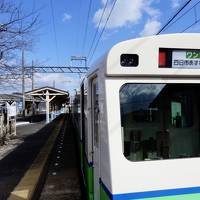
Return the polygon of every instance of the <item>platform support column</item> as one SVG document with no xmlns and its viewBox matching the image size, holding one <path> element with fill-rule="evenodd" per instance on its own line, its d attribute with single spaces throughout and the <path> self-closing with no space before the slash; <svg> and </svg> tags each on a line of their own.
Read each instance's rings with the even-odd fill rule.
<svg viewBox="0 0 200 200">
<path fill-rule="evenodd" d="M 49 123 L 50 122 L 49 113 L 50 115 L 50 110 L 49 106 L 50 108 L 50 103 L 56 96 L 55 95 L 50 98 L 50 95 L 48 89 L 46 92 L 46 101 L 45 99 L 46 103 L 46 123 Z"/>
<path fill-rule="evenodd" d="M 0 139 L 3 135 L 3 113 L 1 113 L 0 118 Z"/>
<path fill-rule="evenodd" d="M 49 108 L 50 100 L 49 96 L 49 92 L 47 89 L 46 94 L 46 123 L 49 123 Z"/>
</svg>

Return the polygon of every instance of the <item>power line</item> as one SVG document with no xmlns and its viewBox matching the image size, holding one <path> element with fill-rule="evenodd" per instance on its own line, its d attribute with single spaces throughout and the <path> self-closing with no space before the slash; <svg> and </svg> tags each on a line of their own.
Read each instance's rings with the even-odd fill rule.
<svg viewBox="0 0 200 200">
<path fill-rule="evenodd" d="M 81 25 L 80 27 L 81 16 L 82 4 L 82 0 L 79 0 L 78 15 L 79 13 L 79 15 L 77 19 L 77 27 L 76 36 L 75 45 L 76 49 L 79 49 L 79 46 L 78 46 L 80 39 L 79 41 L 80 35 L 81 30 L 80 29 Z"/>
<path fill-rule="evenodd" d="M 102 13 L 101 17 L 99 21 L 98 26 L 92 41 L 89 51 L 87 57 L 89 57 L 91 53 L 92 49 L 94 45 L 95 39 L 96 41 L 97 34 L 99 31 L 100 26 L 105 12 L 108 5 L 109 0 L 107 0 L 105 5 L 104 8 L 103 12 Z"/>
<path fill-rule="evenodd" d="M 92 4 L 92 0 L 90 0 L 89 5 L 89 6 L 87 14 L 86 26 L 84 34 L 83 41 L 82 51 L 84 52 L 85 48 L 86 41 L 87 39 L 88 27 L 89 23 L 89 19 L 91 11 Z"/>
<path fill-rule="evenodd" d="M 174 23 L 176 23 L 172 21 L 184 10 L 185 7 L 189 5 L 192 0 L 188 0 L 176 13 L 172 16 L 164 26 L 160 29 L 156 35 L 160 34 L 163 31 L 167 29 L 172 22 Z M 91 61 L 98 46 L 100 39 L 102 36 L 104 32 L 109 19 L 111 15 L 117 1 L 118 0 L 115 0 L 108 16 L 105 24 L 102 30 L 96 43 L 95 47 L 89 60 L 89 62 Z M 185 29 L 184 28 L 183 32 L 190 28 L 194 25 L 198 23 L 200 20 L 200 19 L 198 20 L 197 20 L 191 25 Z M 94 38 L 93 40 L 91 48 L 90 46 L 90 50 L 88 56 L 88 57 L 90 56 L 91 50 L 94 44 L 93 45 L 94 41 Z M 98 31 L 95 33 L 95 37 L 98 32 Z M 180 19 L 179 17 L 176 21 L 179 19 Z M 198 1 L 197 5 L 199 3 Z M 190 11 L 192 9 L 191 7 Z M 100 21 L 99 25 L 101 23 Z M 195 7 L 194 5 L 193 8 Z"/>
<path fill-rule="evenodd" d="M 50 0 L 51 11 L 52 17 L 53 28 L 54 36 L 55 43 L 56 49 L 57 62 L 59 63 L 58 48 L 57 33 L 56 35 L 55 21 L 54 13 L 53 4 L 52 0 Z"/>
<path fill-rule="evenodd" d="M 191 11 L 191 10 L 196 8 L 200 3 L 200 1 L 199 1 L 194 5 L 181 15 L 175 20 L 167 26 L 164 30 L 165 31 L 168 29 L 174 24 L 182 18 Z M 195 17 L 196 19 L 196 15 L 195 13 Z"/>
<path fill-rule="evenodd" d="M 193 0 L 189 0 L 175 13 L 176 14 L 172 16 L 164 26 L 160 29 L 156 35 L 158 35 L 171 23 L 182 10 Z"/>
<path fill-rule="evenodd" d="M 110 17 L 116 4 L 117 0 L 115 0 L 113 4 L 109 14 L 107 18 L 104 26 L 100 34 L 94 49 L 92 54 L 90 58 L 90 62 L 91 61 L 98 46 L 100 39 L 102 36 L 104 32 L 109 19 L 110 19 Z"/>
<path fill-rule="evenodd" d="M 195 22 L 186 28 L 182 31 L 180 32 L 184 32 L 191 28 L 193 26 L 199 23 L 200 21 L 200 19 L 196 20 L 195 21 Z"/>
</svg>

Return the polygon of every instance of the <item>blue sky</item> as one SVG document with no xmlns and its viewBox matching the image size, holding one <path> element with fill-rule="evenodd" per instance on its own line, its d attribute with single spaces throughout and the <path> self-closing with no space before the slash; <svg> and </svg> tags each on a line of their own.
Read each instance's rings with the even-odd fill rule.
<svg viewBox="0 0 200 200">
<path fill-rule="evenodd" d="M 38 30 L 34 34 L 34 46 L 31 52 L 26 52 L 26 63 L 30 64 L 32 60 L 37 64 L 52 65 L 68 65 L 72 64 L 77 65 L 81 63 L 70 63 L 70 56 L 74 55 L 78 56 L 82 55 L 87 56 L 104 7 L 106 3 L 106 0 L 92 0 L 88 23 L 87 20 L 90 0 L 37 0 L 15 0 L 14 3 L 22 3 L 23 8 L 26 12 L 30 12 L 32 10 L 38 10 L 39 13 L 40 23 Z M 104 33 L 100 40 L 98 47 L 89 63 L 91 63 L 96 59 L 107 51 L 111 47 L 118 42 L 129 39 L 155 34 L 166 22 L 187 0 L 118 0 L 115 6 Z M 72 91 L 73 89 L 77 88 L 80 81 L 78 75 L 62 74 L 36 74 L 36 87 L 47 85 L 52 86 L 55 79 L 56 87 Z M 181 20 L 166 31 L 165 33 L 179 32 L 189 25 L 194 18 L 194 12 L 192 11 Z M 100 31 L 101 31 L 111 8 L 113 0 L 108 0 L 108 9 L 107 9 L 100 25 Z M 188 30 L 190 32 L 199 32 L 199 25 Z M 187 9 L 199 1 L 197 0 L 193 0 Z M 28 90 L 30 84 L 28 80 L 26 90 Z M 53 11 L 51 7 L 51 2 L 53 6 Z M 53 19 L 52 12 L 55 14 Z M 86 40 L 84 42 L 83 40 L 85 36 Z M 200 6 L 196 8 L 199 10 Z M 55 23 L 55 32 L 54 29 L 54 25 Z M 86 27 L 88 28 L 86 32 Z"/>
</svg>

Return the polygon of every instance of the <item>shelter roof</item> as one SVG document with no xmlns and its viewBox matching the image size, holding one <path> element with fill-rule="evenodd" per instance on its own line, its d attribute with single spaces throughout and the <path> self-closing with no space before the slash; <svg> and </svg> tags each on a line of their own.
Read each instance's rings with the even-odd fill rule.
<svg viewBox="0 0 200 200">
<path fill-rule="evenodd" d="M 47 86 L 39 88 L 38 88 L 34 90 L 26 92 L 25 94 L 28 95 L 33 96 L 35 98 L 39 97 L 40 98 L 44 100 L 45 100 L 47 95 L 49 95 L 52 100 L 51 102 L 56 104 L 60 104 L 59 105 L 63 103 L 69 103 L 69 93 L 70 92 L 59 89 Z"/>
<path fill-rule="evenodd" d="M 16 93 L 18 94 L 12 93 L 14 94 L 0 94 L 0 102 L 14 101 L 18 102 L 16 101 L 22 101 L 23 97 L 21 93 Z M 33 97 L 29 95 L 26 95 L 25 97 L 25 101 L 33 101 Z M 34 101 L 39 102 L 41 102 L 41 99 L 37 98 L 35 99 L 34 100 Z"/>
<path fill-rule="evenodd" d="M 51 87 L 47 86 L 39 88 L 38 88 L 31 91 L 29 91 L 24 94 L 29 95 L 37 96 L 44 95 L 47 90 L 49 93 L 49 95 L 65 95 L 69 96 L 69 93 L 66 91 Z"/>
<path fill-rule="evenodd" d="M 22 97 L 20 95 L 6 94 L 0 94 L 0 101 L 19 101 Z"/>
</svg>

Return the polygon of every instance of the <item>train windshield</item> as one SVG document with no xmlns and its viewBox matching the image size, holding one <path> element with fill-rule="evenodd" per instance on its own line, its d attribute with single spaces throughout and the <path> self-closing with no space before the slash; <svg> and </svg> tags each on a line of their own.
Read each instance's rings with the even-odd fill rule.
<svg viewBox="0 0 200 200">
<path fill-rule="evenodd" d="M 200 157 L 200 84 L 126 84 L 121 87 L 120 92 L 121 125 L 122 129 L 123 147 L 123 151 L 124 155 L 128 160 L 135 161 L 166 159 L 189 158 L 192 157 Z"/>
</svg>

